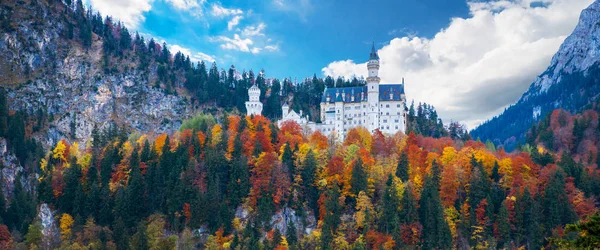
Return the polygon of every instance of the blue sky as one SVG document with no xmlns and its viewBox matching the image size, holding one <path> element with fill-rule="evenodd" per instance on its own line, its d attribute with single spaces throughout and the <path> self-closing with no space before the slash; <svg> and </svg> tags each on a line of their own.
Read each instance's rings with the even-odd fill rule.
<svg viewBox="0 0 600 250">
<path fill-rule="evenodd" d="M 430 37 L 448 24 L 451 17 L 466 17 L 469 11 L 466 2 L 454 0 L 443 1 L 429 0 L 393 0 L 389 1 L 357 0 L 310 1 L 306 0 L 273 0 L 254 1 L 226 0 L 216 1 L 152 1 L 150 10 L 141 13 L 142 20 L 130 27 L 144 34 L 166 40 L 170 44 L 189 49 L 192 54 L 200 52 L 215 58 L 220 68 L 226 68 L 233 64 L 240 69 L 253 69 L 257 71 L 264 68 L 269 77 L 307 77 L 315 73 L 322 76 L 321 69 L 330 62 L 343 59 L 363 60 L 367 58 L 371 42 L 375 41 L 378 48 L 397 36 L 416 35 Z M 261 51 L 246 51 L 242 48 L 225 48 L 221 46 L 225 41 L 221 38 L 233 38 L 237 33 L 241 40 L 250 39 L 253 44 L 248 49 L 257 48 Z M 263 27 L 259 35 L 250 36 L 243 33 L 245 29 L 259 26 Z M 239 18 L 239 23 L 231 28 L 227 25 L 235 18 Z M 199 7 L 189 7 L 196 2 Z M 183 8 L 177 8 L 181 5 L 188 5 Z"/>
<path fill-rule="evenodd" d="M 548 66 L 552 57 L 577 24 L 580 12 L 595 0 L 379 0 L 269 0 L 253 1 L 231 0 L 86 0 L 97 10 L 122 21 L 132 30 L 168 43 L 172 52 L 180 50 L 195 60 L 216 61 L 219 67 L 227 69 L 233 63 L 238 70 L 265 70 L 267 77 L 288 77 L 301 79 L 315 74 L 347 77 L 366 75 L 366 63 L 371 44 L 374 40 L 381 59 L 380 77 L 383 83 L 399 83 L 406 78 L 405 88 L 407 99 L 434 105 L 444 122 L 459 121 L 471 128 L 500 113 L 508 106 L 516 101 L 529 86 Z"/>
</svg>

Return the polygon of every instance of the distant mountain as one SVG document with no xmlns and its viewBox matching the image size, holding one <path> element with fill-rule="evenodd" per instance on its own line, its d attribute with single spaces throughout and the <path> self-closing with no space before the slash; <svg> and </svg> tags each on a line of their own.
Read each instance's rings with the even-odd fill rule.
<svg viewBox="0 0 600 250">
<path fill-rule="evenodd" d="M 553 56 L 550 66 L 532 83 L 530 87 L 516 103 L 508 108 L 500 115 L 484 123 L 471 131 L 471 135 L 484 141 L 489 140 L 498 145 L 504 146 L 506 150 L 511 150 L 519 143 L 524 142 L 525 134 L 532 124 L 547 116 L 552 110 L 560 108 L 574 112 L 580 111 L 589 104 L 596 102 L 600 93 L 600 2 L 596 1 L 582 11 L 578 24 L 571 35 L 565 39 L 558 52 Z"/>
</svg>

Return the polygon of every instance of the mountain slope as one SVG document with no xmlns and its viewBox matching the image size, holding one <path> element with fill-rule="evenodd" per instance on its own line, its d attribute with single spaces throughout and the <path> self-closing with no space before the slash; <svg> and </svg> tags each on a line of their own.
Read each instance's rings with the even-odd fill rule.
<svg viewBox="0 0 600 250">
<path fill-rule="evenodd" d="M 177 93 L 185 93 L 183 86 L 183 77 L 173 74 L 175 91 L 167 91 L 159 77 L 158 70 L 159 64 L 152 59 L 141 67 L 142 62 L 133 49 L 123 50 L 119 56 L 107 55 L 104 47 L 106 40 L 95 32 L 91 34 L 91 44 L 86 47 L 81 36 L 83 27 L 77 19 L 79 12 L 64 8 L 63 3 L 52 1 L 3 1 L 0 7 L 0 86 L 7 88 L 10 110 L 25 110 L 31 115 L 44 112 L 51 122 L 48 127 L 42 129 L 35 137 L 46 145 L 51 145 L 63 137 L 78 138 L 82 142 L 89 137 L 94 126 L 105 127 L 113 121 L 121 126 L 145 132 L 161 132 L 177 130 L 181 120 L 189 116 L 193 110 L 187 99 Z M 114 32 L 123 29 L 118 23 L 114 25 L 104 23 Z"/>
<path fill-rule="evenodd" d="M 574 112 L 579 111 L 587 105 L 596 101 L 600 90 L 599 82 L 600 78 L 600 2 L 596 1 L 582 11 L 579 22 L 571 35 L 565 39 L 559 50 L 553 57 L 550 65 L 531 85 L 516 104 L 509 107 L 500 115 L 488 121 L 471 131 L 472 137 L 492 141 L 498 145 L 502 145 L 510 151 L 519 142 L 523 142 L 527 129 L 536 121 L 544 117 L 555 108 L 562 108 Z"/>
</svg>

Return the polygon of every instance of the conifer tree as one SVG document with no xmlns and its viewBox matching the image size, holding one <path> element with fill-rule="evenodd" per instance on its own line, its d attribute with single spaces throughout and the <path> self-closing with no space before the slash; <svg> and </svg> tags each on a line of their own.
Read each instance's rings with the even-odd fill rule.
<svg viewBox="0 0 600 250">
<path fill-rule="evenodd" d="M 286 236 L 287 242 L 288 242 L 290 246 L 295 246 L 298 240 L 297 231 L 297 229 L 293 220 L 289 220 L 291 221 L 288 223 Z"/>
<path fill-rule="evenodd" d="M 407 185 L 407 189 L 403 192 L 403 196 L 400 203 L 402 207 L 400 211 L 399 218 L 402 224 L 406 224 L 406 225 L 419 221 L 419 216 L 417 206 L 417 202 L 414 196 L 412 189 L 412 185 Z"/>
<path fill-rule="evenodd" d="M 496 220 L 498 231 L 499 240 L 498 241 L 498 245 L 500 248 L 504 247 L 508 247 L 508 242 L 510 241 L 511 237 L 511 230 L 509 220 L 509 212 L 507 206 L 506 201 L 503 201 L 498 213 Z"/>
<path fill-rule="evenodd" d="M 304 195 L 309 208 L 311 208 L 314 212 L 317 218 L 319 214 L 317 201 L 319 197 L 318 190 L 315 183 L 317 171 L 317 164 L 318 164 L 313 151 L 309 150 L 303 162 L 301 172 L 302 184 L 304 191 Z"/>
<path fill-rule="evenodd" d="M 250 189 L 249 177 L 249 173 L 247 163 L 245 157 L 241 156 L 233 159 L 230 164 L 230 177 L 228 187 L 229 200 L 234 208 L 237 207 L 248 194 Z"/>
<path fill-rule="evenodd" d="M 144 250 L 149 249 L 149 245 L 148 238 L 146 234 L 146 226 L 144 222 L 140 222 L 137 228 L 137 232 L 132 236 L 130 248 L 134 250 Z"/>
<path fill-rule="evenodd" d="M 383 208 L 382 216 L 380 219 L 380 231 L 389 234 L 398 235 L 399 226 L 400 222 L 398 210 L 400 203 L 397 193 L 395 185 L 393 181 L 393 176 L 390 174 L 387 181 L 385 191 L 383 197 Z"/>
<path fill-rule="evenodd" d="M 332 188 L 328 189 L 326 194 L 325 207 L 325 214 L 323 217 L 322 235 L 321 238 L 322 249 L 332 249 L 331 243 L 337 232 L 338 227 L 341 222 L 340 217 L 342 207 L 339 203 L 340 192 L 338 184 L 334 183 Z"/>
<path fill-rule="evenodd" d="M 565 191 L 565 181 L 563 173 L 560 170 L 555 173 L 546 187 L 543 200 L 544 218 L 547 230 L 550 230 L 559 225 L 563 225 L 574 222 L 577 218 L 569 201 Z"/>
<path fill-rule="evenodd" d="M 409 178 L 409 172 L 408 174 L 409 166 L 408 157 L 407 153 L 403 150 L 400 155 L 399 157 L 398 164 L 396 170 L 396 176 L 402 180 L 402 182 L 407 182 Z"/>
<path fill-rule="evenodd" d="M 282 154 L 282 165 L 284 169 L 288 173 L 291 180 L 295 179 L 294 178 L 295 168 L 294 164 L 293 153 L 289 143 L 286 143 Z"/>
<path fill-rule="evenodd" d="M 438 188 L 436 186 L 436 182 L 431 174 L 426 178 L 421 194 L 421 198 L 419 202 L 419 213 L 420 221 L 423 227 L 423 249 L 449 249 L 452 244 L 452 236 L 448 225 L 445 220 Z"/>
<path fill-rule="evenodd" d="M 361 190 L 367 192 L 368 186 L 367 174 L 363 166 L 363 163 L 360 157 L 357 157 L 357 158 L 352 169 L 352 173 L 350 182 L 351 186 L 351 193 L 354 194 L 354 197 L 357 197 Z"/>
<path fill-rule="evenodd" d="M 137 146 L 133 151 L 130 158 L 130 178 L 128 182 L 127 189 L 127 201 L 131 204 L 126 207 L 130 210 L 127 213 L 130 218 L 127 219 L 135 222 L 143 218 L 146 214 L 145 207 L 146 209 L 146 194 L 145 189 L 144 182 L 139 165 L 139 159 Z"/>
</svg>

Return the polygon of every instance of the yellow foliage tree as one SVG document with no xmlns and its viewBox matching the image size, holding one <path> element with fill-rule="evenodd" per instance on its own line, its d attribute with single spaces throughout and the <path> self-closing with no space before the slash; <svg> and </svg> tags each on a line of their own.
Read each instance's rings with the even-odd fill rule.
<svg viewBox="0 0 600 250">
<path fill-rule="evenodd" d="M 443 151 L 442 155 L 439 160 L 440 163 L 445 166 L 447 165 L 455 159 L 457 155 L 457 152 L 455 148 L 450 146 L 444 148 Z"/>
<path fill-rule="evenodd" d="M 77 159 L 77 164 L 81 166 L 82 168 L 83 169 L 87 169 L 91 165 L 92 155 L 91 153 L 87 153 Z"/>
<path fill-rule="evenodd" d="M 367 219 L 370 218 L 374 218 L 375 212 L 374 207 L 369 196 L 363 191 L 360 191 L 357 200 L 356 207 L 356 211 L 358 211 L 354 214 L 354 218 L 356 222 L 356 225 L 357 229 L 361 229 L 365 227 L 368 222 Z"/>
<path fill-rule="evenodd" d="M 214 147 L 220 143 L 222 139 L 222 128 L 219 124 L 215 124 L 211 130 L 211 137 L 212 135 L 211 142 L 211 146 Z"/>
<path fill-rule="evenodd" d="M 499 168 L 498 172 L 502 175 L 502 179 L 500 181 L 503 187 L 508 188 L 512 186 L 513 178 L 512 160 L 508 157 L 503 159 L 498 162 L 499 166 Z"/>
<path fill-rule="evenodd" d="M 53 151 L 53 157 L 54 159 L 58 159 L 63 162 L 63 163 L 68 164 L 67 153 L 67 146 L 64 141 L 65 140 L 60 140 L 62 141 L 59 141 Z"/>
<path fill-rule="evenodd" d="M 156 152 L 158 152 L 159 155 L 162 155 L 162 151 L 165 143 L 166 143 L 167 134 L 161 134 L 156 138 L 154 143 Z"/>
<path fill-rule="evenodd" d="M 72 216 L 66 213 L 63 213 L 61 217 L 60 222 L 61 238 L 64 240 L 68 240 L 71 238 L 72 232 L 72 226 L 74 222 L 74 220 Z"/>
</svg>

